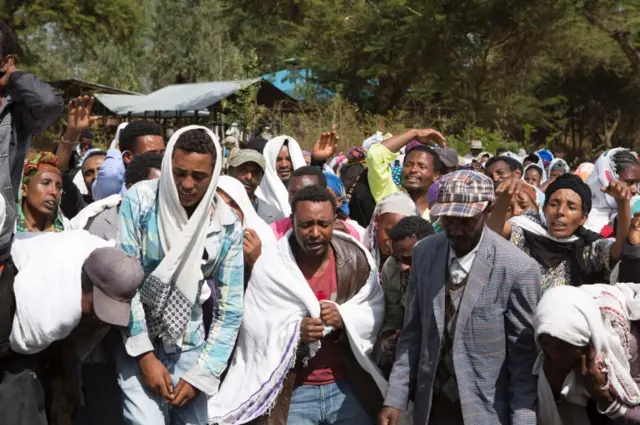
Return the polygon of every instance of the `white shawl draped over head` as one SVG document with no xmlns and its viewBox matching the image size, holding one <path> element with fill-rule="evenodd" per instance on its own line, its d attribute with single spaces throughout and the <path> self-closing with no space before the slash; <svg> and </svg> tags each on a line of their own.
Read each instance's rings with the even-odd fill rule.
<svg viewBox="0 0 640 425">
<path fill-rule="evenodd" d="M 229 176 L 221 176 L 218 183 L 218 188 L 224 191 L 238 206 L 241 210 L 244 216 L 243 225 L 243 229 L 251 229 L 255 231 L 260 239 L 263 246 L 267 244 L 275 243 L 276 239 L 272 229 L 265 221 L 258 216 L 247 194 L 246 190 L 240 181 Z"/>
<path fill-rule="evenodd" d="M 602 360 L 607 372 L 610 389 L 614 391 L 618 398 L 607 412 L 615 417 L 624 415 L 629 407 L 640 404 L 640 390 L 630 374 L 628 338 L 629 334 L 629 320 L 636 320 L 640 314 L 640 284 L 619 284 L 615 285 L 597 284 L 578 287 L 560 286 L 549 289 L 545 292 L 537 307 L 533 320 L 536 342 L 543 333 L 552 336 L 575 346 L 582 347 L 592 344 L 598 359 Z M 544 353 L 541 352 L 534 367 L 534 374 L 538 374 L 538 409 L 539 423 L 543 425 L 563 425 L 555 399 L 543 369 Z M 569 403 L 585 406 L 589 397 L 572 370 L 563 383 L 562 394 Z"/>
<path fill-rule="evenodd" d="M 107 209 L 119 206 L 122 199 L 121 195 L 115 194 L 103 199 L 93 202 L 79 212 L 69 223 L 72 230 L 85 229 L 90 220 L 98 215 Z"/>
<path fill-rule="evenodd" d="M 373 258 L 378 268 L 380 265 L 381 257 L 377 239 L 379 220 L 380 216 L 387 213 L 396 213 L 405 216 L 409 216 L 420 215 L 418 210 L 414 202 L 406 193 L 398 191 L 382 199 L 376 206 L 373 213 L 371 221 L 365 231 L 363 243 Z"/>
<path fill-rule="evenodd" d="M 565 160 L 560 158 L 554 158 L 550 163 L 548 167 L 548 170 L 549 176 L 553 170 L 556 169 L 560 169 L 562 172 L 562 174 L 570 173 L 570 171 L 571 171 L 569 166 Z"/>
<path fill-rule="evenodd" d="M 606 193 L 601 192 L 601 187 L 608 187 L 610 182 L 619 178 L 614 161 L 614 156 L 621 151 L 628 151 L 628 149 L 622 148 L 615 148 L 607 151 L 600 155 L 594 166 L 593 170 L 585 183 L 590 187 L 592 195 L 592 208 L 585 226 L 588 229 L 596 232 L 600 232 L 604 226 L 609 224 L 617 212 L 617 207 L 615 199 Z"/>
<path fill-rule="evenodd" d="M 300 325 L 304 317 L 320 318 L 320 303 L 297 265 L 289 241 L 290 232 L 279 240 L 275 249 L 264 251 L 255 265 L 244 300 L 245 306 L 236 349 L 227 376 L 216 395 L 209 400 L 208 409 L 209 422 L 222 425 L 243 424 L 262 415 L 269 413 L 282 389 L 285 376 L 295 364 L 300 335 Z M 335 232 L 332 237 L 347 240 L 354 244 L 353 249 L 360 249 L 367 257 L 371 270 L 367 282 L 354 297 L 338 307 L 352 351 L 362 368 L 372 375 L 382 394 L 386 393 L 387 382 L 369 357 L 384 317 L 384 297 L 377 275 L 377 267 L 364 247 L 348 235 Z M 311 358 L 316 353 L 320 346 L 320 341 L 309 345 Z"/>
<path fill-rule="evenodd" d="M 265 160 L 265 172 L 261 183 L 256 192 L 256 196 L 272 206 L 278 209 L 285 217 L 289 217 L 291 213 L 288 196 L 288 190 L 282 182 L 276 171 L 276 162 L 278 154 L 286 141 L 293 168 L 294 170 L 306 165 L 302 151 L 297 141 L 291 137 L 285 135 L 281 135 L 269 140 L 265 146 L 263 153 Z"/>
<path fill-rule="evenodd" d="M 127 122 L 123 122 L 118 125 L 114 138 L 111 143 L 109 149 L 115 149 L 118 147 L 120 135 L 123 129 L 127 127 L 128 123 Z"/>
<path fill-rule="evenodd" d="M 50 232 L 18 234 L 12 246 L 12 258 L 19 272 L 15 278 L 14 286 L 16 307 L 10 338 L 10 345 L 13 351 L 23 354 L 32 354 L 40 352 L 56 341 L 66 338 L 79 323 L 82 317 L 81 302 L 82 287 L 81 283 L 82 267 L 85 261 L 95 249 L 115 246 L 115 241 L 108 242 L 83 230 L 73 230 L 55 233 Z"/>
<path fill-rule="evenodd" d="M 161 262 L 146 280 L 140 290 L 141 300 L 145 308 L 150 337 L 159 337 L 165 342 L 174 344 L 180 342 L 189 322 L 193 306 L 198 300 L 200 284 L 203 278 L 201 266 L 208 226 L 211 220 L 212 205 L 220 175 L 222 159 L 218 137 L 206 127 L 190 125 L 175 132 L 169 141 L 163 158 L 159 183 L 158 222 L 161 245 L 165 255 Z M 180 202 L 172 170 L 173 151 L 176 143 L 182 134 L 194 130 L 205 131 L 215 148 L 216 156 L 211 182 L 204 196 L 190 218 Z"/>
</svg>

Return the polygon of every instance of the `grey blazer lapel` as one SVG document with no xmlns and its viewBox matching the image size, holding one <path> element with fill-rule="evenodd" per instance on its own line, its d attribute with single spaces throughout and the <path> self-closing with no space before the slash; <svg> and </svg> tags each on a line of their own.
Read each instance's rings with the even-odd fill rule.
<svg viewBox="0 0 640 425">
<path fill-rule="evenodd" d="M 443 238 L 444 242 L 438 247 L 429 265 L 430 269 L 429 278 L 426 283 L 431 286 L 431 290 L 427 293 L 434 293 L 433 300 L 433 313 L 440 338 L 443 337 L 445 317 L 445 298 L 446 284 L 449 254 L 449 244 L 447 239 Z"/>
<path fill-rule="evenodd" d="M 483 237 L 480 243 L 480 246 L 469 273 L 465 291 L 459 307 L 454 339 L 454 343 L 461 337 L 475 305 L 490 277 L 493 261 L 492 245 L 491 236 L 485 228 Z"/>
</svg>

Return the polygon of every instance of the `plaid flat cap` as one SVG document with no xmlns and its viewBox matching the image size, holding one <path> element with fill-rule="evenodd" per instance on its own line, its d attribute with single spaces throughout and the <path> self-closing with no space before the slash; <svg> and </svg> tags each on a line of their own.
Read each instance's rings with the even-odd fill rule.
<svg viewBox="0 0 640 425">
<path fill-rule="evenodd" d="M 438 198 L 438 202 L 431 210 L 430 215 L 437 217 L 441 216 L 464 217 L 472 217 L 484 211 L 489 203 L 495 201 L 495 190 L 493 182 L 489 177 L 484 174 L 468 170 L 461 170 L 444 175 L 440 180 L 440 186 Z"/>
</svg>

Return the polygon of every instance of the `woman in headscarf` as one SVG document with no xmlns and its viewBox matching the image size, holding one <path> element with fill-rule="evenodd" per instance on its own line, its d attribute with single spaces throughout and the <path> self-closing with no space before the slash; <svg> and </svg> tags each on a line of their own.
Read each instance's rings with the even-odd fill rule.
<svg viewBox="0 0 640 425">
<path fill-rule="evenodd" d="M 245 282 L 248 282 L 248 278 L 251 270 L 265 246 L 276 242 L 276 238 L 268 224 L 258 216 L 253 207 L 244 187 L 240 181 L 228 176 L 221 176 L 218 182 L 217 190 L 218 194 L 225 202 L 229 206 L 234 210 L 242 222 L 244 231 L 244 237 L 243 248 L 245 261 L 245 265 L 248 270 L 245 269 Z"/>
<path fill-rule="evenodd" d="M 541 350 L 533 371 L 538 375 L 538 424 L 543 425 L 581 425 L 606 423 L 623 424 L 640 424 L 640 390 L 638 386 L 640 366 L 638 355 L 637 332 L 631 320 L 638 320 L 637 298 L 638 284 L 619 284 L 617 285 L 588 285 L 580 288 L 570 287 L 558 287 L 547 290 L 537 306 L 533 322 L 536 341 Z M 609 422 L 606 417 L 614 421 Z"/>
<path fill-rule="evenodd" d="M 599 157 L 591 174 L 585 183 L 591 188 L 593 208 L 585 225 L 585 227 L 595 232 L 600 232 L 604 226 L 610 224 L 617 211 L 617 201 L 609 195 L 598 190 L 600 187 L 607 186 L 611 181 L 619 180 L 637 188 L 640 181 L 640 162 L 636 153 L 624 148 L 616 148 L 605 152 Z"/>
<path fill-rule="evenodd" d="M 570 168 L 566 161 L 560 158 L 556 158 L 551 161 L 548 167 L 548 179 L 545 183 L 541 185 L 541 189 L 544 190 L 556 179 L 560 176 L 565 174 L 570 173 Z"/>
<path fill-rule="evenodd" d="M 541 186 L 546 180 L 546 174 L 543 169 L 537 164 L 531 163 L 524 167 L 524 173 L 523 178 L 525 182 L 537 188 Z"/>
<path fill-rule="evenodd" d="M 402 218 L 409 216 L 420 215 L 415 204 L 409 196 L 403 192 L 395 192 L 380 201 L 375 208 L 370 224 L 366 229 L 364 240 L 364 246 L 369 250 L 380 270 L 391 254 L 391 246 L 388 231 L 394 227 Z"/>
<path fill-rule="evenodd" d="M 602 189 L 618 200 L 619 217 L 620 221 L 616 234 L 616 239 L 604 239 L 598 234 L 587 230 L 583 226 L 591 209 L 591 192 L 588 186 L 577 177 L 571 174 L 566 174 L 556 179 L 547 189 L 543 208 L 546 225 L 538 214 L 526 213 L 518 217 L 514 217 L 507 221 L 491 220 L 490 228 L 501 234 L 537 261 L 541 267 L 543 289 L 563 285 L 577 285 L 605 281 L 605 272 L 610 272 L 620 258 L 624 246 L 627 239 L 631 220 L 630 213 L 630 202 L 633 192 L 625 183 L 614 181 L 607 187 Z M 496 205 L 509 200 L 514 194 L 519 192 L 524 184 L 520 179 L 498 187 Z"/>
<path fill-rule="evenodd" d="M 327 187 L 329 191 L 334 197 L 336 199 L 337 209 L 336 215 L 337 219 L 335 225 L 336 230 L 339 230 L 349 234 L 359 241 L 363 240 L 365 229 L 356 222 L 350 219 L 350 211 L 345 188 L 339 177 L 326 171 L 325 174 L 327 181 Z"/>
<path fill-rule="evenodd" d="M 50 152 L 30 153 L 25 162 L 22 188 L 18 205 L 17 232 L 62 232 L 68 225 L 68 220 L 61 214 L 60 203 L 62 195 L 62 176 L 60 171 L 57 167 L 58 163 L 56 155 Z"/>
<path fill-rule="evenodd" d="M 264 148 L 263 154 L 265 159 L 265 171 L 264 176 L 256 192 L 256 196 L 266 203 L 279 210 L 283 217 L 288 217 L 291 213 L 287 185 L 290 178 L 294 170 L 306 165 L 300 146 L 297 141 L 291 137 L 282 135 L 274 138 L 268 141 Z"/>
</svg>

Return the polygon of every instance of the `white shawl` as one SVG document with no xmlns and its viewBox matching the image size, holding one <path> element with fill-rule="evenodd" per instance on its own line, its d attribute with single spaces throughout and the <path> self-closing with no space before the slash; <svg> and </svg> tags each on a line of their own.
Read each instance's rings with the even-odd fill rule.
<svg viewBox="0 0 640 425">
<path fill-rule="evenodd" d="M 46 349 L 52 342 L 66 338 L 79 323 L 82 315 L 81 306 L 81 272 L 84 262 L 95 249 L 115 246 L 115 241 L 108 242 L 83 230 L 56 232 L 30 233 L 16 236 L 11 252 L 13 260 L 19 272 L 15 278 L 14 286 L 16 307 L 10 338 L 10 347 L 16 352 L 22 354 L 34 354 Z"/>
<path fill-rule="evenodd" d="M 260 218 L 253 207 L 244 187 L 237 179 L 227 176 L 221 176 L 218 183 L 218 188 L 224 191 L 238 205 L 242 212 L 244 217 L 243 224 L 243 229 L 251 229 L 256 232 L 263 246 L 268 244 L 275 243 L 276 239 L 272 229 L 264 220 Z"/>
<path fill-rule="evenodd" d="M 222 425 L 241 424 L 268 413 L 275 403 L 287 373 L 295 364 L 298 345 L 300 341 L 300 325 L 303 318 L 309 316 L 316 318 L 320 317 L 320 304 L 297 265 L 289 243 L 290 232 L 278 242 L 275 249 L 264 252 L 255 265 L 244 300 L 244 313 L 236 348 L 227 376 L 217 394 L 208 401 L 208 422 Z M 359 363 L 375 380 L 382 394 L 386 393 L 387 383 L 369 357 L 384 316 L 384 298 L 377 276 L 377 269 L 372 258 L 363 246 L 346 234 L 335 232 L 333 237 L 347 240 L 354 244 L 354 249 L 360 249 L 367 257 L 371 271 L 367 282 L 355 296 L 345 303 L 338 306 L 352 350 Z M 319 348 L 320 341 L 309 345 L 312 357 Z"/>
<path fill-rule="evenodd" d="M 282 213 L 284 217 L 289 217 L 291 213 L 288 196 L 288 190 L 282 182 L 279 177 L 276 170 L 276 161 L 278 154 L 286 141 L 294 170 L 306 165 L 301 149 L 297 141 L 291 137 L 285 135 L 281 135 L 269 140 L 265 146 L 263 153 L 265 160 L 265 173 L 261 183 L 256 192 L 256 196 L 277 209 Z"/>
<path fill-rule="evenodd" d="M 70 220 L 69 227 L 72 230 L 84 229 L 90 220 L 107 209 L 118 206 L 122 199 L 121 195 L 116 194 L 92 203 L 79 212 L 74 218 Z"/>
<path fill-rule="evenodd" d="M 601 187 L 608 187 L 611 181 L 618 179 L 613 158 L 618 152 L 629 149 L 621 148 L 615 148 L 607 151 L 602 154 L 595 163 L 593 170 L 587 179 L 586 184 L 590 187 L 592 196 L 592 208 L 584 227 L 595 232 L 600 232 L 604 226 L 608 225 L 617 212 L 617 208 L 615 199 L 609 195 L 601 191 Z"/>
<path fill-rule="evenodd" d="M 124 130 L 128 124 L 127 122 L 123 122 L 118 125 L 114 138 L 111 143 L 109 149 L 114 149 L 118 148 L 120 135 L 122 130 Z"/>
<path fill-rule="evenodd" d="M 180 129 L 172 135 L 163 158 L 159 182 L 158 223 L 161 245 L 165 255 L 162 261 L 143 284 L 140 292 L 142 301 L 146 308 L 149 331 L 152 336 L 160 336 L 165 342 L 176 343 L 181 339 L 188 324 L 192 308 L 196 302 L 203 277 L 201 265 L 208 225 L 211 219 L 211 210 L 221 169 L 221 150 L 217 136 L 206 127 L 191 125 Z M 207 133 L 215 147 L 216 159 L 211 182 L 203 198 L 190 218 L 181 204 L 173 177 L 172 166 L 173 152 L 176 142 L 182 134 L 191 130 L 201 130 Z"/>
<path fill-rule="evenodd" d="M 534 327 L 536 342 L 541 334 L 547 334 L 576 346 L 584 347 L 591 341 L 598 357 L 602 358 L 607 371 L 610 388 L 619 396 L 607 413 L 615 417 L 624 415 L 628 406 L 640 405 L 640 390 L 630 374 L 628 337 L 630 320 L 636 320 L 640 314 L 640 284 L 621 284 L 613 285 L 598 284 L 596 285 L 584 285 L 578 288 L 569 286 L 559 286 L 547 290 L 538 304 L 534 318 Z M 534 367 L 534 374 L 538 374 L 538 416 L 540 425 L 563 425 L 562 420 L 556 406 L 556 402 L 543 370 L 544 353 L 541 352 Z M 588 396 L 573 371 L 565 379 L 561 393 L 568 402 L 583 406 L 587 404 Z"/>
</svg>

